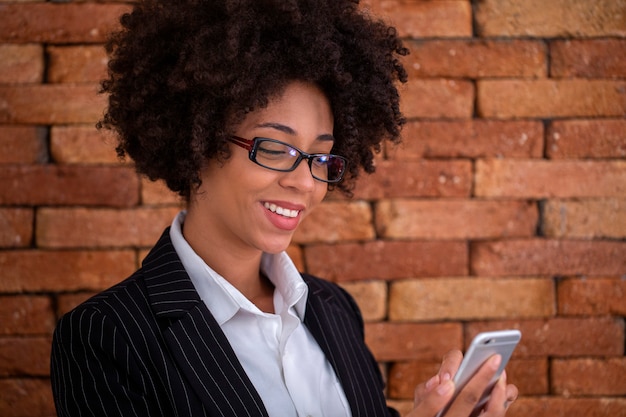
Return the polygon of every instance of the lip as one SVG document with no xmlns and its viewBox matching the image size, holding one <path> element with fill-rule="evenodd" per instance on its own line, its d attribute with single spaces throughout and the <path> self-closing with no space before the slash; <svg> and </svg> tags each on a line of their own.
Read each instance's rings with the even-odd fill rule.
<svg viewBox="0 0 626 417">
<path fill-rule="evenodd" d="M 268 200 L 261 202 L 261 206 L 266 216 L 272 225 L 281 230 L 290 231 L 294 231 L 297 227 L 300 221 L 303 212 L 305 208 L 305 206 L 301 204 L 287 202 L 285 201 Z M 265 207 L 265 204 L 272 204 L 285 209 L 294 210 L 298 211 L 298 214 L 294 217 L 287 217 L 272 211 Z"/>
</svg>

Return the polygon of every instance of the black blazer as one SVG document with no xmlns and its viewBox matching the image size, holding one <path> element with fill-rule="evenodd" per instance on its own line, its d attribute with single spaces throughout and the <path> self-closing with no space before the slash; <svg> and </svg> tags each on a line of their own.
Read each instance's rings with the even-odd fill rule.
<svg viewBox="0 0 626 417">
<path fill-rule="evenodd" d="M 60 320 L 54 333 L 51 362 L 51 378 L 55 404 L 59 416 L 194 416 L 268 416 L 262 400 L 247 376 L 224 334 L 207 307 L 201 300 L 173 247 L 167 229 L 144 261 L 142 267 L 126 280 L 83 303 Z M 363 324 L 357 305 L 347 293 L 336 285 L 308 275 L 302 275 L 310 289 L 304 323 L 319 344 L 338 376 L 354 416 L 398 416 L 397 411 L 387 408 L 383 392 L 383 382 L 376 362 L 364 343 Z"/>
</svg>

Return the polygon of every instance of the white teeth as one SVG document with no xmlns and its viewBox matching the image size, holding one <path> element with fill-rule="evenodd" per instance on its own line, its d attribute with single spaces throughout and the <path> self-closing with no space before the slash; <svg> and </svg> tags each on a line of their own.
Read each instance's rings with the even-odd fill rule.
<svg viewBox="0 0 626 417">
<path fill-rule="evenodd" d="M 273 212 L 286 217 L 295 218 L 299 214 L 299 210 L 292 210 L 275 205 L 277 204 L 267 203 L 268 202 L 264 203 L 264 207 Z"/>
</svg>

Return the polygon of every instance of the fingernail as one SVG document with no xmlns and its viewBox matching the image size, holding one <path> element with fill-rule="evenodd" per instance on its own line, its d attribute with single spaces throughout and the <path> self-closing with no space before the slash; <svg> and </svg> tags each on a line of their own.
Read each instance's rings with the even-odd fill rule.
<svg viewBox="0 0 626 417">
<path fill-rule="evenodd" d="M 443 396 L 449 393 L 453 390 L 454 386 L 453 382 L 449 380 L 439 386 L 436 390 L 437 394 L 441 396 Z"/>
<path fill-rule="evenodd" d="M 451 380 L 451 374 L 446 372 L 442 376 L 442 381 L 447 381 Z"/>
<path fill-rule="evenodd" d="M 428 390 L 432 389 L 437 383 L 438 381 L 438 376 L 434 376 L 428 380 L 425 385 L 425 388 Z"/>
</svg>

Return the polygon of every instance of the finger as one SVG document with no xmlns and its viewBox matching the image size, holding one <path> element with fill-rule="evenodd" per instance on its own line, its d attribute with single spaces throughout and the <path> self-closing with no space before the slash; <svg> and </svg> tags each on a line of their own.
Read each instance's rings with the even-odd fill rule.
<svg viewBox="0 0 626 417">
<path fill-rule="evenodd" d="M 415 408 L 405 417 L 432 417 L 450 401 L 454 392 L 454 385 L 452 380 L 441 381 L 438 374 L 425 383 L 418 386 L 415 391 Z"/>
<path fill-rule="evenodd" d="M 442 363 L 438 372 L 438 374 L 442 381 L 445 381 L 453 378 L 457 371 L 460 365 L 463 358 L 463 354 L 458 350 L 451 350 L 444 355 Z"/>
<path fill-rule="evenodd" d="M 483 394 L 490 384 L 492 378 L 499 367 L 501 362 L 501 355 L 493 355 L 482 365 L 476 373 L 459 393 L 451 405 L 447 416 L 469 416 L 479 402 Z M 502 396 L 502 403 L 503 405 L 505 395 Z"/>
<path fill-rule="evenodd" d="M 485 417 L 500 416 L 504 414 L 509 405 L 509 401 L 507 393 L 507 378 L 506 373 L 504 370 L 493 389 L 490 397 L 485 407 Z"/>
</svg>

